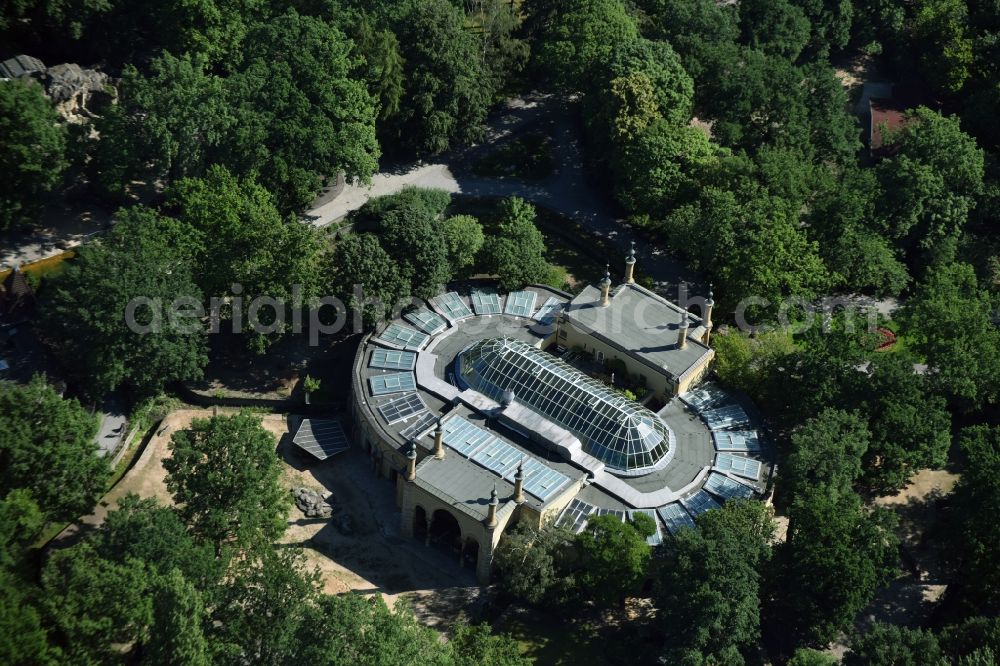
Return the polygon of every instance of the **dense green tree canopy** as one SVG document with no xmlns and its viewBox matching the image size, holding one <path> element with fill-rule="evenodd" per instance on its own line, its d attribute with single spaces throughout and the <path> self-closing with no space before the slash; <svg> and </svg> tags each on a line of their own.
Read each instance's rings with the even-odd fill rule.
<svg viewBox="0 0 1000 666">
<path fill-rule="evenodd" d="M 959 571 L 955 587 L 948 590 L 964 613 L 995 614 L 1000 610 L 1000 575 L 996 563 L 1000 555 L 1000 530 L 995 519 L 990 519 L 1000 507 L 1000 427 L 976 426 L 963 430 L 960 440 L 961 449 L 968 459 L 968 464 L 955 491 L 956 521 L 954 528 L 956 542 L 949 552 Z"/>
<path fill-rule="evenodd" d="M 349 235 L 337 242 L 332 256 L 332 291 L 354 312 L 360 315 L 365 326 L 371 326 L 386 319 L 401 303 L 408 303 L 410 296 L 410 281 L 401 273 L 397 261 L 382 248 L 377 236 L 367 233 Z"/>
<path fill-rule="evenodd" d="M 15 224 L 36 222 L 45 196 L 60 183 L 62 172 L 66 165 L 66 128 L 44 94 L 41 86 L 34 81 L 14 80 L 0 84 L 0 171 L 4 176 L 0 181 L 0 230 Z"/>
<path fill-rule="evenodd" d="M 734 501 L 725 504 L 722 509 L 708 512 L 698 518 L 696 529 L 682 529 L 669 544 L 668 562 L 659 581 L 658 603 L 665 640 L 667 662 L 681 664 L 744 664 L 742 651 L 752 648 L 760 638 L 761 573 L 769 559 L 774 527 L 766 506 L 756 502 Z"/>
<path fill-rule="evenodd" d="M 850 627 L 857 615 L 896 573 L 898 541 L 894 533 L 895 515 L 883 508 L 867 509 L 855 493 L 839 491 L 825 484 L 799 490 L 788 511 L 789 522 L 788 539 L 785 546 L 781 586 L 784 592 L 785 620 L 796 635 L 807 641 L 825 644 Z"/>
<path fill-rule="evenodd" d="M 453 146 L 478 140 L 482 136 L 484 119 L 493 95 L 495 82 L 486 68 L 480 50 L 481 44 L 473 32 L 466 30 L 466 17 L 460 9 L 447 0 L 409 0 L 403 4 L 394 24 L 406 70 L 403 93 L 398 114 L 391 118 L 387 131 L 387 145 L 399 144 L 419 154 L 437 154 Z"/>
<path fill-rule="evenodd" d="M 202 174 L 213 159 L 219 146 L 223 144 L 235 120 L 225 92 L 225 80 L 208 72 L 204 61 L 188 56 L 176 57 L 166 52 L 150 64 L 148 74 L 142 74 L 133 66 L 126 66 L 118 87 L 118 104 L 113 105 L 95 125 L 101 137 L 96 146 L 93 167 L 98 181 L 107 193 L 122 195 L 133 180 L 152 182 L 162 179 L 174 179 Z"/>
<path fill-rule="evenodd" d="M 1000 330 L 992 322 L 994 304 L 992 296 L 980 287 L 972 267 L 967 264 L 952 264 L 933 269 L 906 304 L 904 315 L 914 352 L 927 360 L 931 385 L 955 404 L 964 407 L 979 406 L 996 400 L 1000 392 Z"/>
<path fill-rule="evenodd" d="M 196 279 L 204 294 L 210 298 L 223 298 L 238 284 L 242 302 L 242 321 L 249 325 L 253 319 L 266 328 L 275 329 L 269 336 L 257 331 L 250 339 L 263 349 L 269 340 L 283 333 L 288 326 L 290 310 L 322 295 L 323 246 L 319 233 L 307 224 L 282 218 L 270 193 L 251 179 L 239 180 L 219 165 L 209 168 L 204 178 L 179 180 L 168 192 L 170 209 L 194 230 L 199 246 L 196 258 Z M 275 299 L 279 304 L 252 309 L 254 298 Z"/>
<path fill-rule="evenodd" d="M 378 231 L 381 244 L 399 265 L 402 276 L 410 283 L 412 292 L 416 297 L 429 298 L 439 293 L 452 276 L 452 270 L 440 220 L 421 208 L 404 207 L 386 212 L 379 221 Z"/>
<path fill-rule="evenodd" d="M 843 660 L 844 666 L 946 666 L 952 662 L 945 658 L 934 634 L 923 629 L 912 629 L 889 624 L 877 623 L 865 632 L 851 638 L 850 648 Z"/>
<path fill-rule="evenodd" d="M 231 416 L 219 416 L 208 419 L 195 419 L 189 428 L 174 433 L 171 440 L 171 456 L 162 463 L 167 472 L 166 485 L 179 506 L 180 514 L 196 536 L 214 545 L 217 554 L 221 554 L 222 548 L 232 542 L 239 550 L 255 543 L 272 541 L 284 531 L 289 499 L 278 483 L 280 468 L 275 451 L 276 443 L 273 435 L 261 426 L 259 418 L 247 412 Z"/>
<path fill-rule="evenodd" d="M 510 292 L 522 288 L 526 285 L 542 281 L 548 273 L 548 265 L 545 259 L 545 245 L 543 236 L 535 225 L 536 212 L 531 204 L 517 197 L 503 200 L 500 204 L 499 221 L 495 234 L 487 239 L 484 250 L 489 268 L 499 276 L 499 289 Z"/>
<path fill-rule="evenodd" d="M 646 536 L 628 521 L 624 523 L 616 516 L 599 516 L 590 520 L 585 530 L 577 536 L 576 542 L 581 552 L 582 567 L 579 573 L 580 592 L 585 598 L 606 606 L 623 602 L 626 596 L 634 591 L 644 576 L 651 556 L 650 548 L 646 542 Z"/>
<path fill-rule="evenodd" d="M 448 261 L 451 268 L 450 273 L 456 275 L 469 270 L 475 265 L 479 252 L 485 241 L 485 237 L 482 226 L 475 217 L 468 215 L 455 215 L 444 220 L 441 224 L 441 233 L 446 247 Z"/>
<path fill-rule="evenodd" d="M 627 11 L 621 0 L 583 0 L 568 7 L 560 7 L 551 21 L 546 24 L 538 40 L 538 47 L 535 55 L 540 65 L 557 84 L 569 90 L 583 90 L 587 88 L 594 72 L 610 59 L 612 53 L 616 48 L 634 41 L 639 37 L 637 22 Z"/>
<path fill-rule="evenodd" d="M 780 55 L 794 61 L 806 46 L 810 37 L 810 24 L 802 9 L 788 0 L 745 0 L 739 3 L 739 10 L 743 41 L 752 48 L 759 49 L 766 53 Z"/>
<path fill-rule="evenodd" d="M 73 399 L 64 399 L 41 377 L 35 377 L 29 384 L 21 386 L 0 382 L 0 498 L 17 489 L 27 489 L 47 520 L 70 521 L 89 513 L 104 490 L 110 472 L 107 462 L 98 456 L 94 438 L 97 432 L 97 419 Z"/>
<path fill-rule="evenodd" d="M 870 445 L 871 434 L 864 420 L 858 414 L 832 409 L 828 409 L 804 424 L 792 436 L 792 450 L 782 469 L 783 489 L 793 497 L 817 485 L 830 486 L 844 493 L 850 492 L 851 484 L 862 474 L 862 460 Z"/>
<path fill-rule="evenodd" d="M 197 317 L 203 295 L 191 276 L 195 250 L 189 227 L 142 207 L 119 211 L 115 228 L 107 235 L 83 247 L 64 273 L 52 281 L 41 303 L 41 320 L 64 365 L 88 396 L 98 397 L 124 383 L 144 393 L 156 392 L 169 382 L 199 378 L 206 363 L 206 331 Z M 127 322 L 131 315 L 134 327 Z"/>
<path fill-rule="evenodd" d="M 375 133 L 376 105 L 362 81 L 355 79 L 351 41 L 336 27 L 322 20 L 290 12 L 255 27 L 247 37 L 241 70 L 227 81 L 236 122 L 221 149 L 223 162 L 236 174 L 258 173 L 261 182 L 274 194 L 281 210 L 297 210 L 310 202 L 322 184 L 342 171 L 348 179 L 358 178 L 366 182 L 376 169 L 380 152 Z"/>
<path fill-rule="evenodd" d="M 953 260 L 957 239 L 966 224 L 976 198 L 983 191 L 984 156 L 974 139 L 963 132 L 956 117 L 947 117 L 925 108 L 920 108 L 909 115 L 909 123 L 899 138 L 899 154 L 880 164 L 877 172 L 884 192 L 879 207 L 881 222 L 885 234 L 896 241 L 912 260 L 920 259 L 925 263 L 946 263 Z"/>
<path fill-rule="evenodd" d="M 539 530 L 531 526 L 528 521 L 520 521 L 512 528 L 506 531 L 494 554 L 494 563 L 501 575 L 501 580 L 504 590 L 514 596 L 533 604 L 541 603 L 559 584 L 560 571 L 558 560 L 561 547 L 570 540 L 570 536 L 559 530 L 551 528 Z"/>
</svg>

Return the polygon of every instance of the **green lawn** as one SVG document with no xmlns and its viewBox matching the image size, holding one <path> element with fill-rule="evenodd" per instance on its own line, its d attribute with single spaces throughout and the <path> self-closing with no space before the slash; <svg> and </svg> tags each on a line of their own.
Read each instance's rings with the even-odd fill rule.
<svg viewBox="0 0 1000 666">
<path fill-rule="evenodd" d="M 472 172 L 479 176 L 497 178 L 511 177 L 529 181 L 540 181 L 551 175 L 553 170 L 553 160 L 550 137 L 540 134 L 527 134 L 511 141 L 490 154 L 476 161 L 472 166 Z"/>
</svg>

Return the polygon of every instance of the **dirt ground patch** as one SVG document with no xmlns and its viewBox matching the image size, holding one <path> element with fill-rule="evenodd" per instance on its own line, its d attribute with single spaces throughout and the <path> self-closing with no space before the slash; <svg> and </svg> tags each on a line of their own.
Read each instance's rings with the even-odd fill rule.
<svg viewBox="0 0 1000 666">
<path fill-rule="evenodd" d="M 261 423 L 278 440 L 278 453 L 284 468 L 279 482 L 290 491 L 302 486 L 330 494 L 335 511 L 332 520 L 307 518 L 294 504 L 289 513 L 288 528 L 280 543 L 303 552 L 307 567 L 319 570 L 324 590 L 330 594 L 348 593 L 380 594 L 390 606 L 401 600 L 411 607 L 422 622 L 431 626 L 448 627 L 458 619 L 475 619 L 488 596 L 477 584 L 473 573 L 443 553 L 402 538 L 399 533 L 400 515 L 396 506 L 394 485 L 374 474 L 365 455 L 356 449 L 319 463 L 296 448 L 291 440 L 300 417 L 275 414 L 261 416 Z M 128 493 L 155 498 L 167 505 L 173 501 L 166 487 L 163 460 L 170 456 L 169 445 L 173 433 L 188 427 L 193 419 L 211 417 L 212 410 L 184 410 L 172 411 L 158 427 L 132 467 L 98 505 L 93 513 L 63 531 L 51 544 L 55 547 L 68 547 L 103 522 L 107 514 Z M 236 410 L 219 410 L 227 414 Z"/>
</svg>

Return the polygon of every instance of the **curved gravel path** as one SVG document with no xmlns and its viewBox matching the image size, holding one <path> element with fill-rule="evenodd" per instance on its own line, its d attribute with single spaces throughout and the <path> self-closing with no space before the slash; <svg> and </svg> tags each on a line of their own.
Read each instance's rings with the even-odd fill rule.
<svg viewBox="0 0 1000 666">
<path fill-rule="evenodd" d="M 439 156 L 432 162 L 419 162 L 390 168 L 375 175 L 370 186 L 350 184 L 333 200 L 318 199 L 304 217 L 313 224 L 322 227 L 342 218 L 371 198 L 394 193 L 410 185 L 443 190 L 463 196 L 497 198 L 518 196 L 571 218 L 621 251 L 620 255 L 606 258 L 614 274 L 621 276 L 625 254 L 632 240 L 636 243 L 638 263 L 636 273 L 652 277 L 660 290 L 683 283 L 693 285 L 701 283 L 698 276 L 627 225 L 613 203 L 588 179 L 584 166 L 574 100 L 556 96 L 538 94 L 512 100 L 489 121 L 487 137 L 483 143 L 466 149 Z M 552 175 L 543 181 L 530 183 L 511 178 L 485 178 L 474 175 L 469 167 L 480 157 L 520 134 L 529 131 L 541 132 L 551 137 L 555 167 Z"/>
</svg>

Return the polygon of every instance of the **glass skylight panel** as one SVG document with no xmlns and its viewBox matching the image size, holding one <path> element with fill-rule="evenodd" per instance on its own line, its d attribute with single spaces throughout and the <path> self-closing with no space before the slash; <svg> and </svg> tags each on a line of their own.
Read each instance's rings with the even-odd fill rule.
<svg viewBox="0 0 1000 666">
<path fill-rule="evenodd" d="M 405 319 L 428 335 L 434 335 L 446 329 L 447 324 L 443 318 L 424 307 L 404 315 Z"/>
<path fill-rule="evenodd" d="M 725 500 L 737 498 L 749 499 L 754 496 L 754 491 L 749 487 L 728 477 L 712 471 L 704 486 L 705 490 Z"/>
<path fill-rule="evenodd" d="M 459 355 L 457 373 L 461 383 L 501 402 L 507 391 L 513 391 L 516 400 L 574 433 L 580 438 L 586 452 L 603 461 L 611 469 L 627 475 L 634 475 L 652 471 L 667 454 L 672 443 L 672 434 L 667 426 L 652 412 L 575 369 L 564 362 L 521 341 L 507 338 L 493 338 L 474 343 Z"/>
<path fill-rule="evenodd" d="M 445 421 L 442 425 L 444 443 L 461 454 L 512 483 L 516 474 L 518 466 L 523 460 L 524 482 L 524 490 L 544 502 L 566 485 L 569 481 L 568 477 L 492 434 L 457 415 Z"/>
<path fill-rule="evenodd" d="M 729 395 L 717 385 L 708 383 L 696 390 L 684 393 L 679 396 L 681 400 L 687 404 L 696 412 L 701 412 L 728 399 Z"/>
<path fill-rule="evenodd" d="M 491 315 L 500 314 L 501 310 L 501 305 L 498 293 L 479 290 L 472 290 L 471 297 L 474 310 L 477 315 Z"/>
<path fill-rule="evenodd" d="M 420 416 L 410 425 L 400 431 L 400 435 L 406 440 L 415 439 L 431 428 L 437 422 L 437 417 L 429 411 Z"/>
<path fill-rule="evenodd" d="M 524 474 L 524 490 L 544 501 L 561 489 L 569 482 L 569 478 L 563 474 L 552 469 L 534 458 L 525 459 L 523 468 Z M 508 475 L 507 480 L 512 481 L 516 473 L 516 469 Z"/>
<path fill-rule="evenodd" d="M 649 516 L 652 520 L 656 530 L 655 533 L 647 538 L 647 544 L 652 547 L 661 546 L 663 538 L 661 529 L 654 510 L 650 509 L 636 509 L 628 512 L 629 519 L 634 521 L 636 514 L 643 514 Z"/>
<path fill-rule="evenodd" d="M 750 452 L 755 453 L 761 451 L 759 436 L 757 431 L 714 431 L 712 434 L 713 440 L 716 450 L 721 451 L 727 451 Z"/>
<path fill-rule="evenodd" d="M 427 409 L 417 393 L 410 393 L 394 399 L 378 407 L 379 411 L 388 424 L 393 424 L 406 419 Z"/>
<path fill-rule="evenodd" d="M 434 299 L 435 303 L 445 316 L 454 321 L 473 316 L 473 313 L 461 298 L 457 292 L 449 292 Z"/>
<path fill-rule="evenodd" d="M 533 311 L 537 296 L 535 292 L 525 291 L 517 291 L 508 294 L 504 312 L 509 315 L 523 317 L 530 317 Z"/>
<path fill-rule="evenodd" d="M 751 425 L 750 419 L 743 408 L 739 405 L 735 404 L 731 404 L 701 412 L 701 416 L 711 430 L 740 429 L 748 429 Z"/>
<path fill-rule="evenodd" d="M 376 340 L 391 345 L 402 347 L 408 350 L 418 350 L 429 339 L 428 335 L 417 330 L 397 323 L 391 323 Z"/>
<path fill-rule="evenodd" d="M 619 519 L 620 521 L 624 522 L 627 516 L 627 511 L 622 510 L 603 508 L 598 508 L 592 515 L 591 517 L 602 516 L 612 516 Z"/>
<path fill-rule="evenodd" d="M 690 514 L 695 517 L 709 510 L 721 508 L 719 504 L 708 493 L 703 490 L 698 490 L 695 494 L 687 498 L 681 499 L 681 502 Z"/>
<path fill-rule="evenodd" d="M 728 453 L 718 453 L 716 457 L 716 462 L 715 466 L 721 470 L 746 478 L 754 480 L 759 480 L 761 468 L 761 463 L 757 460 Z"/>
<path fill-rule="evenodd" d="M 374 368 L 397 370 L 414 370 L 416 359 L 416 354 L 412 352 L 378 348 L 373 351 L 369 365 L 369 367 Z"/>
<path fill-rule="evenodd" d="M 494 439 L 475 453 L 471 459 L 503 477 L 513 473 L 519 462 L 525 455 L 520 451 L 499 439 Z"/>
<path fill-rule="evenodd" d="M 591 514 L 596 511 L 596 507 L 578 499 L 573 499 L 556 521 L 556 525 L 567 529 L 576 534 L 582 532 L 586 525 Z"/>
<path fill-rule="evenodd" d="M 400 392 L 416 391 L 416 383 L 413 373 L 405 372 L 388 374 L 376 375 L 369 378 L 372 395 L 377 396 Z"/>
<path fill-rule="evenodd" d="M 657 512 L 663 520 L 668 530 L 672 535 L 676 535 L 680 529 L 687 528 L 695 528 L 695 523 L 691 516 L 681 504 L 677 503 L 673 503 L 657 508 Z"/>
<path fill-rule="evenodd" d="M 551 324 L 560 311 L 564 308 L 564 303 L 558 299 L 550 297 L 539 309 L 532 318 L 544 325 Z"/>
</svg>

